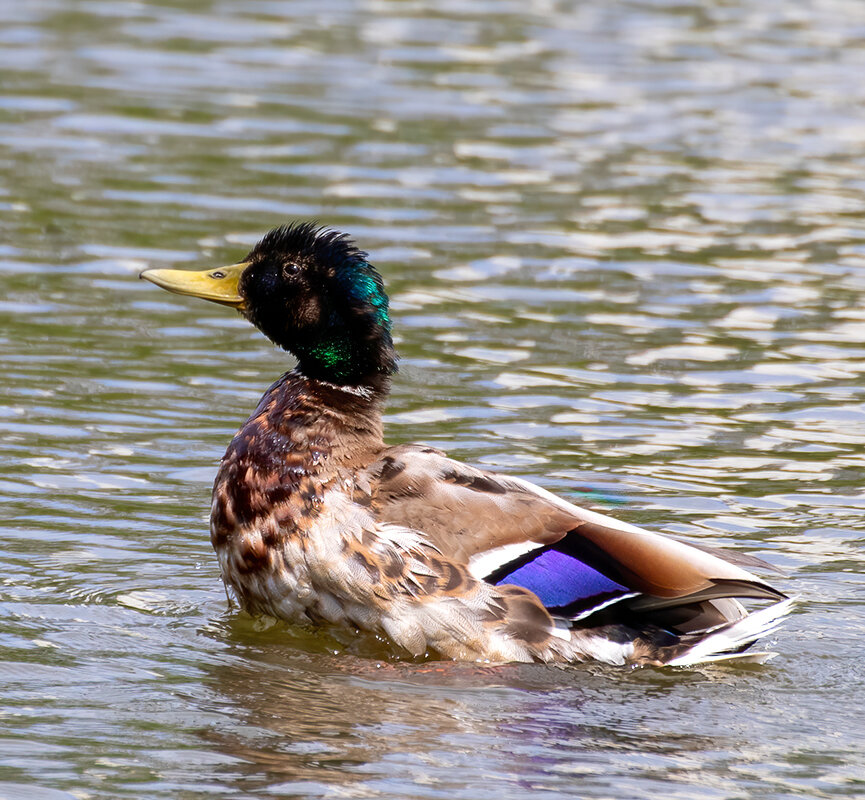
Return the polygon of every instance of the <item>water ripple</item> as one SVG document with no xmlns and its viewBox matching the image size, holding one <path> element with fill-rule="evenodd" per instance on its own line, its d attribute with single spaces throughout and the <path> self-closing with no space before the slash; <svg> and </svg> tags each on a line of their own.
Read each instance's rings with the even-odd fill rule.
<svg viewBox="0 0 865 800">
<path fill-rule="evenodd" d="M 853 797 L 861 780 L 860 718 L 865 437 L 865 228 L 863 39 L 865 6 L 855 0 L 786 4 L 441 2 L 205 2 L 189 5 L 45 2 L 6 4 L 0 42 L 1 230 L 0 500 L 4 513 L 0 566 L 2 705 L 0 796 L 21 798 L 271 796 L 522 798 L 528 793 L 592 797 Z M 392 295 L 402 365 L 387 418 L 393 439 L 430 441 L 464 459 L 530 478 L 559 493 L 659 530 L 761 555 L 788 572 L 778 583 L 801 596 L 801 609 L 771 645 L 783 655 L 765 669 L 619 672 L 595 665 L 571 669 L 385 664 L 374 651 L 228 613 L 207 535 L 210 482 L 228 438 L 289 359 L 225 310 L 158 293 L 134 278 L 143 267 L 232 263 L 268 228 L 294 217 L 313 217 L 353 233 L 383 271 Z"/>
</svg>

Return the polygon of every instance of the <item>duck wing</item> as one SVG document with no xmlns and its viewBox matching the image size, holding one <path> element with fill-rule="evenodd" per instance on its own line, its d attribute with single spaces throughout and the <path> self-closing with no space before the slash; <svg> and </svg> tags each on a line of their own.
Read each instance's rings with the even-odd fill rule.
<svg viewBox="0 0 865 800">
<path fill-rule="evenodd" d="M 441 552 L 458 561 L 467 562 L 473 556 L 508 545 L 547 544 L 557 541 L 575 525 L 574 507 L 552 503 L 535 492 L 524 488 L 519 481 L 469 466 L 450 458 L 442 451 L 420 445 L 406 444 L 386 449 L 378 460 L 357 475 L 355 501 L 370 506 L 377 519 L 423 531 Z"/>
<path fill-rule="evenodd" d="M 467 564 L 472 575 L 494 585 L 516 585 L 531 590 L 553 615 L 580 621 L 612 607 L 648 622 L 691 632 L 745 617 L 745 611 L 735 598 L 782 599 L 786 596 L 728 558 L 724 551 L 707 551 L 572 504 L 527 481 L 474 468 L 448 457 L 444 452 L 420 445 L 402 445 L 386 449 L 379 458 L 356 476 L 355 501 L 367 506 L 378 520 L 420 531 L 446 557 Z"/>
</svg>

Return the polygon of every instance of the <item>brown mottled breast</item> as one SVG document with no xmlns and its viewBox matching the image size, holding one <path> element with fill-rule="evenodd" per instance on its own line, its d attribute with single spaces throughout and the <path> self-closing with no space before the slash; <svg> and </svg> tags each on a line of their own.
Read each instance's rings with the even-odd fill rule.
<svg viewBox="0 0 865 800">
<path fill-rule="evenodd" d="M 253 528 L 260 531 L 265 546 L 273 545 L 278 536 L 300 535 L 319 513 L 324 491 L 360 462 L 368 464 L 382 448 L 379 397 L 374 393 L 356 393 L 320 382 L 311 381 L 296 372 L 289 372 L 268 389 L 252 415 L 234 437 L 223 458 L 214 484 L 211 529 L 212 545 L 218 550 L 231 541 L 243 539 L 242 533 Z M 255 567 L 257 546 L 250 548 L 248 562 Z"/>
</svg>

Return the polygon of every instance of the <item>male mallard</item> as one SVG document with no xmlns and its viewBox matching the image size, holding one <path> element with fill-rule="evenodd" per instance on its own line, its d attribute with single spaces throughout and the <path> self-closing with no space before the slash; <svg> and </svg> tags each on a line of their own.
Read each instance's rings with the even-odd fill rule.
<svg viewBox="0 0 865 800">
<path fill-rule="evenodd" d="M 774 630 L 792 602 L 740 565 L 762 562 L 693 546 L 575 506 L 526 481 L 466 466 L 436 449 L 420 444 L 385 445 L 381 417 L 396 365 L 387 298 L 380 275 L 348 236 L 304 222 L 270 231 L 238 264 L 202 272 L 150 269 L 141 276 L 170 291 L 233 306 L 273 341 L 296 356 L 299 364 L 272 385 L 229 445 L 216 478 L 212 498 L 211 537 L 225 580 L 246 610 L 298 623 L 336 625 L 383 635 L 412 657 L 430 654 L 460 660 L 565 662 L 595 660 L 615 664 L 689 664 L 741 657 L 756 639 Z M 736 598 L 768 599 L 776 602 L 750 615 Z M 760 661 L 764 653 L 743 656 Z"/>
</svg>

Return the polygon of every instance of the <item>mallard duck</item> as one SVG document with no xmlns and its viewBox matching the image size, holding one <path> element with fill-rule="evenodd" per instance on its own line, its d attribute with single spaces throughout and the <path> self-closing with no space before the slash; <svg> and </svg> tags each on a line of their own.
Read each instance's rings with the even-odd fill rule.
<svg viewBox="0 0 865 800">
<path fill-rule="evenodd" d="M 762 562 L 750 557 L 693 546 L 574 505 L 529 482 L 469 466 L 423 444 L 385 445 L 381 416 L 397 364 L 386 292 L 380 275 L 348 235 L 308 223 L 297 223 L 269 231 L 238 264 L 197 272 L 150 268 L 140 276 L 165 289 L 234 307 L 273 342 L 297 357 L 297 365 L 272 384 L 231 442 L 219 468 L 212 493 L 211 536 L 225 583 L 246 611 L 304 625 L 338 626 L 390 640 L 397 655 L 495 662 L 578 662 L 592 660 L 618 665 L 682 665 L 738 658 L 761 661 L 770 655 L 747 650 L 758 638 L 774 631 L 792 602 L 746 569 Z M 772 601 L 749 615 L 740 599 Z"/>
</svg>

